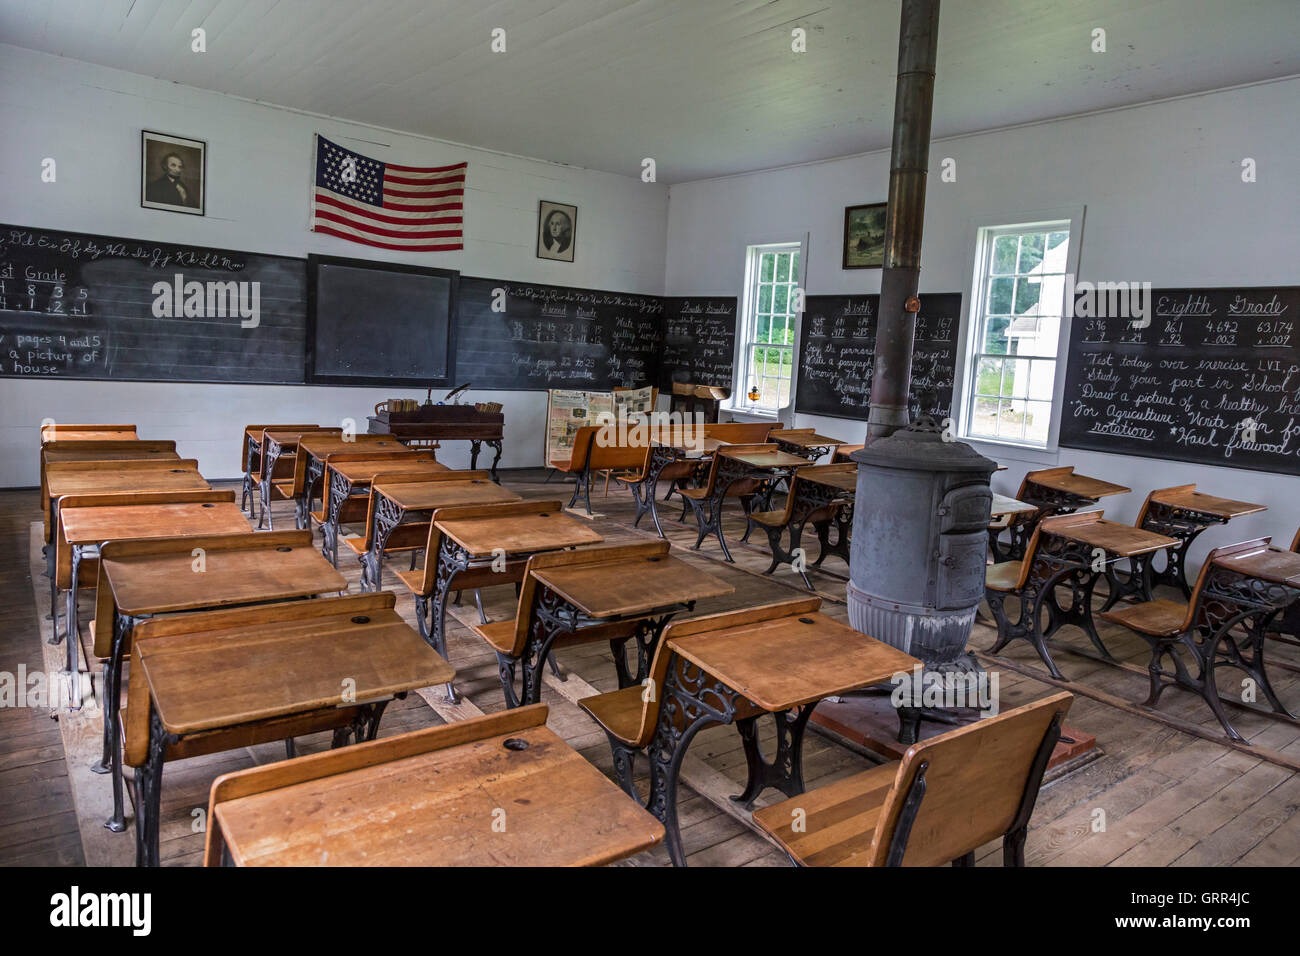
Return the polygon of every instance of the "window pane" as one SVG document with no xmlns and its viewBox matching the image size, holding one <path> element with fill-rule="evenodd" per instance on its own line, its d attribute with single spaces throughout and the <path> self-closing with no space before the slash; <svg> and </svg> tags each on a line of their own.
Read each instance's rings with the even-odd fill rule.
<svg viewBox="0 0 1300 956">
<path fill-rule="evenodd" d="M 1021 333 L 1016 338 L 1016 354 L 1054 358 L 1057 354 L 1060 318 L 1052 315 L 1030 320 L 1017 320 L 1027 323 Z"/>
<path fill-rule="evenodd" d="M 1017 259 L 1018 237 L 1014 235 L 999 236 L 994 243 L 991 272 L 996 275 L 1006 275 L 1014 272 Z"/>
<path fill-rule="evenodd" d="M 1054 384 L 1056 365 L 1054 361 L 1037 360 L 1030 363 L 1030 367 L 1026 389 L 1022 394 L 1032 399 L 1038 399 L 1050 402 L 1054 395 Z"/>
<path fill-rule="evenodd" d="M 1010 278 L 996 278 L 989 281 L 989 291 L 986 311 L 987 315 L 1005 315 L 1010 314 L 1015 280 Z"/>
<path fill-rule="evenodd" d="M 778 285 L 773 288 L 773 306 L 771 312 L 785 315 L 788 311 L 789 289 L 787 285 Z"/>
<path fill-rule="evenodd" d="M 1002 371 L 1002 360 L 993 358 L 981 358 L 978 363 L 978 368 L 976 384 L 976 393 L 980 395 L 995 396 L 1000 394 Z"/>
<path fill-rule="evenodd" d="M 764 315 L 757 315 L 755 323 L 755 332 L 754 341 L 764 343 L 769 342 L 770 327 L 771 317 Z"/>
<path fill-rule="evenodd" d="M 1025 278 L 1020 278 L 1016 280 L 1014 310 L 1016 315 L 1024 315 L 1037 307 L 1041 290 L 1041 282 L 1035 281 Z"/>
<path fill-rule="evenodd" d="M 791 282 L 798 282 L 799 278 L 799 251 L 792 252 L 791 265 L 791 269 L 789 277 Z"/>
<path fill-rule="evenodd" d="M 1023 274 L 1029 272 L 1042 262 L 1045 245 L 1045 234 L 1040 233 L 1036 234 L 1028 234 L 1021 236 L 1019 265 L 1017 271 Z"/>
<path fill-rule="evenodd" d="M 996 399 L 985 399 L 981 398 L 975 400 L 970 428 L 972 434 L 988 436 L 997 436 L 997 413 L 998 403 Z"/>
<path fill-rule="evenodd" d="M 769 253 L 765 253 L 760 256 L 760 262 L 759 279 L 763 282 L 771 282 L 773 279 L 775 254 Z"/>
<path fill-rule="evenodd" d="M 756 312 L 761 313 L 770 313 L 772 310 L 772 296 L 773 286 L 765 284 L 759 286 Z"/>
<path fill-rule="evenodd" d="M 1023 436 L 1025 413 L 1025 403 L 1021 401 L 1011 401 L 1003 400 L 999 410 L 999 436 L 1020 440 Z"/>
<path fill-rule="evenodd" d="M 1013 359 L 1005 362 L 1002 383 L 1002 389 L 1001 396 L 1006 397 L 1023 397 L 1028 384 L 1030 363 L 1026 360 L 1020 359 Z"/>
<path fill-rule="evenodd" d="M 1046 445 L 1049 439 L 1051 415 L 1051 402 L 1027 402 L 1025 439 L 1041 445 Z"/>
<path fill-rule="evenodd" d="M 984 338 L 981 344 L 981 350 L 986 353 L 995 354 L 1005 354 L 1009 351 L 1007 332 L 1011 320 L 1007 317 L 992 317 L 987 320 Z"/>
<path fill-rule="evenodd" d="M 786 253 L 776 255 L 776 268 L 775 281 L 782 282 L 788 281 L 789 277 L 790 254 Z"/>
<path fill-rule="evenodd" d="M 1049 251 L 1055 249 L 1063 243 L 1067 243 L 1060 251 L 1063 256 L 1068 250 L 1068 233 L 1064 232 L 1053 232 L 1048 235 L 1047 242 L 1047 248 Z"/>
</svg>

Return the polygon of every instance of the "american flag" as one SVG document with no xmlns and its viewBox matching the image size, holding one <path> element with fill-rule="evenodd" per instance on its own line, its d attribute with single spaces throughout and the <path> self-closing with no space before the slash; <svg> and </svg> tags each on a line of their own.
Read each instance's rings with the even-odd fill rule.
<svg viewBox="0 0 1300 956">
<path fill-rule="evenodd" d="M 449 251 L 462 249 L 463 200 L 467 163 L 438 167 L 400 166 L 375 160 L 342 147 L 317 134 L 315 155 L 316 161 L 311 230 L 381 248 L 409 251 Z"/>
</svg>

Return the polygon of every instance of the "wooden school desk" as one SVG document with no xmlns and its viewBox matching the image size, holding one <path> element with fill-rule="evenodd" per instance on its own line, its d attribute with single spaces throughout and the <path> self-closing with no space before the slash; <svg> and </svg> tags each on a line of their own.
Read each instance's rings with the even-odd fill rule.
<svg viewBox="0 0 1300 956">
<path fill-rule="evenodd" d="M 371 487 L 375 504 L 368 519 L 374 526 L 366 530 L 370 546 L 363 557 L 369 582 L 382 583 L 383 553 L 395 528 L 407 520 L 427 520 L 437 508 L 461 505 L 481 505 L 521 501 L 520 496 L 501 487 L 489 478 L 458 480 L 377 482 Z M 433 557 L 426 555 L 426 562 Z"/>
<path fill-rule="evenodd" d="M 314 549 L 310 531 L 289 531 L 145 541 L 114 541 L 101 548 L 96 604 L 95 655 L 104 661 L 104 758 L 96 771 L 114 773 L 114 814 L 107 825 L 116 832 L 124 829 L 121 786 L 121 750 L 117 724 L 123 660 L 130 647 L 133 628 L 137 623 L 157 615 L 246 604 L 276 602 L 346 591 L 348 582 Z M 194 548 L 203 551 L 202 573 L 195 566 Z"/>
<path fill-rule="evenodd" d="M 79 592 L 78 578 L 81 563 L 88 551 L 113 540 L 162 538 L 246 533 L 251 531 L 248 521 L 234 502 L 234 492 L 184 492 L 179 494 L 205 499 L 181 502 L 98 505 L 97 499 L 110 496 L 65 496 L 60 512 L 60 546 L 67 550 L 71 573 L 66 612 L 68 641 L 67 652 L 68 672 L 73 677 L 74 703 L 80 686 L 75 677 L 78 671 L 79 626 L 77 605 Z M 149 499 L 149 495 L 134 496 L 111 496 L 112 500 Z"/>
<path fill-rule="evenodd" d="M 335 747 L 349 739 L 374 740 L 387 702 L 415 689 L 452 680 L 455 671 L 421 640 L 393 609 L 391 595 L 301 602 L 161 619 L 139 625 L 127 713 L 127 759 L 138 769 L 136 836 L 138 865 L 157 866 L 161 781 L 165 759 L 234 748 L 269 739 L 285 739 L 308 730 L 290 725 L 298 717 L 334 722 Z M 352 608 L 387 596 L 387 607 Z M 225 735 L 224 745 L 214 745 L 213 739 Z M 350 609 L 342 614 L 330 613 L 337 607 Z"/>
<path fill-rule="evenodd" d="M 495 866 L 534 867 L 602 865 L 636 854 L 663 841 L 663 827 L 546 726 L 547 707 L 541 704 L 440 726 L 222 776 L 212 786 L 205 866 Z"/>
</svg>

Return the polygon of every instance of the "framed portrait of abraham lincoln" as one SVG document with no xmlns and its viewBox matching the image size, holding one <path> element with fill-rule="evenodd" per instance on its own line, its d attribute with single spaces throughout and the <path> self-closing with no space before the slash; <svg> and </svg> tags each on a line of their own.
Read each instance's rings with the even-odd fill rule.
<svg viewBox="0 0 1300 956">
<path fill-rule="evenodd" d="M 195 215 L 205 215 L 205 182 L 206 142 L 147 130 L 142 130 L 141 151 L 141 207 Z"/>
</svg>

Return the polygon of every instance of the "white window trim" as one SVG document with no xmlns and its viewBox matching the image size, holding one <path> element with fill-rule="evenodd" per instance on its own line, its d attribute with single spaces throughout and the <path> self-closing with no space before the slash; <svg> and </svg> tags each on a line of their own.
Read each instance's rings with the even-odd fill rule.
<svg viewBox="0 0 1300 956">
<path fill-rule="evenodd" d="M 982 289 L 986 231 L 1014 227 L 1028 230 L 1050 223 L 1069 222 L 1069 246 L 1066 271 L 1079 279 L 1086 207 L 1080 205 L 1044 209 L 1020 210 L 1019 214 L 994 212 L 981 215 L 968 223 L 968 234 L 972 237 L 968 292 L 965 297 L 960 334 L 963 344 L 954 390 L 953 414 L 960 439 L 976 446 L 985 445 L 994 459 L 1025 461 L 1034 464 L 1055 464 L 1059 457 L 1059 437 L 1073 311 L 1063 302 L 1057 354 L 1057 374 L 1053 385 L 1052 417 L 1047 444 L 1043 446 L 968 434 L 968 394 L 974 386 L 971 375 L 974 351 L 975 312 L 978 294 Z"/>
<path fill-rule="evenodd" d="M 743 392 L 752 308 L 751 296 L 753 291 L 751 249 L 762 246 L 799 245 L 799 273 L 796 287 L 807 295 L 806 275 L 810 234 L 806 231 L 794 233 L 798 238 L 769 238 L 747 241 L 742 248 L 743 287 L 741 295 L 738 299 L 737 324 L 733 355 L 732 396 L 720 404 L 720 410 L 736 415 L 763 421 L 784 420 L 787 414 L 792 416 L 796 401 L 803 310 L 798 310 L 794 316 L 795 333 L 791 346 L 791 375 L 788 405 L 772 410 L 755 408 L 747 404 Z"/>
</svg>

